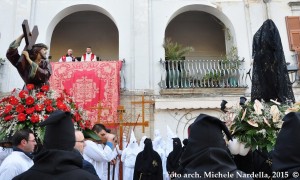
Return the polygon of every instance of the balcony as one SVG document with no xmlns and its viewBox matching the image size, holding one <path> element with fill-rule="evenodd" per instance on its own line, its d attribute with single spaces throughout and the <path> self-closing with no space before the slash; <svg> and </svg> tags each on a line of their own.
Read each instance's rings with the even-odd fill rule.
<svg viewBox="0 0 300 180">
<path fill-rule="evenodd" d="M 217 93 L 217 94 L 230 92 L 230 94 L 237 92 L 235 93 L 239 94 L 247 88 L 247 78 L 249 78 L 249 74 L 245 69 L 243 64 L 245 60 L 237 60 L 233 61 L 225 60 L 162 60 L 160 61 L 162 73 L 160 84 L 161 89 L 160 93 L 163 94 L 200 93 L 206 94 L 212 92 L 212 88 L 214 88 L 213 92 Z"/>
</svg>

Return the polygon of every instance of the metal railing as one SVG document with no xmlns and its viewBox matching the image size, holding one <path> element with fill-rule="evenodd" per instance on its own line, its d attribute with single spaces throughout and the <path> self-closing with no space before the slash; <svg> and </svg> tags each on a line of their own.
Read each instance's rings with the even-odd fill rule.
<svg viewBox="0 0 300 180">
<path fill-rule="evenodd" d="M 246 81 L 247 73 L 243 65 L 244 60 L 228 61 L 230 60 L 160 60 L 162 72 L 160 87 L 163 89 L 168 89 L 191 88 L 230 88 L 247 87 Z"/>
</svg>

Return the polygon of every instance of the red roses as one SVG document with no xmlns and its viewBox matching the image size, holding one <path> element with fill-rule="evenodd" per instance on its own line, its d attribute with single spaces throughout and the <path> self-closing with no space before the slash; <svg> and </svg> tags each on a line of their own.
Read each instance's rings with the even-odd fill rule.
<svg viewBox="0 0 300 180">
<path fill-rule="evenodd" d="M 19 113 L 23 113 L 25 110 L 25 109 L 24 105 L 20 104 L 16 107 L 16 111 Z"/>
<path fill-rule="evenodd" d="M 26 120 L 26 114 L 22 113 L 18 114 L 18 119 L 21 123 L 22 122 Z"/>
<path fill-rule="evenodd" d="M 20 90 L 19 97 L 22 98 L 26 98 L 24 97 L 28 96 L 28 92 L 23 90 L 21 92 Z"/>
<path fill-rule="evenodd" d="M 4 130 L 0 132 L 0 137 L 4 137 L 14 133 L 17 129 L 26 128 L 34 129 L 38 136 L 41 136 L 36 138 L 42 139 L 43 132 L 43 128 L 35 125 L 36 124 L 47 119 L 51 113 L 57 109 L 64 111 L 71 112 L 73 121 L 78 127 L 84 129 L 90 126 L 90 121 L 85 122 L 83 114 L 84 112 L 78 108 L 78 107 L 69 95 L 65 91 L 58 95 L 53 91 L 49 90 L 49 86 L 45 85 L 39 89 L 35 89 L 34 84 L 27 84 L 26 86 L 27 90 L 23 90 L 19 91 L 15 90 L 11 93 L 11 95 L 0 100 L 0 129 L 10 129 L 11 132 Z"/>
<path fill-rule="evenodd" d="M 34 98 L 30 96 L 26 98 L 26 105 L 32 105 L 34 102 Z"/>
<path fill-rule="evenodd" d="M 34 89 L 34 84 L 27 84 L 26 87 L 29 91 Z"/>
<path fill-rule="evenodd" d="M 39 115 L 35 114 L 34 114 L 30 116 L 30 121 L 33 123 L 38 123 L 40 119 L 39 120 Z"/>
</svg>

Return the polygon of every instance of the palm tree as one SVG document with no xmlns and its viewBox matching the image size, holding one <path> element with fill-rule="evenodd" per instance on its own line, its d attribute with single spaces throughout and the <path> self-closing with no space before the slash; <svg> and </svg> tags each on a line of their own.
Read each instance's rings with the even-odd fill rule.
<svg viewBox="0 0 300 180">
<path fill-rule="evenodd" d="M 172 41 L 171 38 L 166 38 L 164 42 L 163 46 L 165 50 L 165 59 L 168 60 L 184 60 L 184 56 L 188 53 L 193 51 L 195 49 L 192 47 L 183 47 L 182 45 Z"/>
</svg>

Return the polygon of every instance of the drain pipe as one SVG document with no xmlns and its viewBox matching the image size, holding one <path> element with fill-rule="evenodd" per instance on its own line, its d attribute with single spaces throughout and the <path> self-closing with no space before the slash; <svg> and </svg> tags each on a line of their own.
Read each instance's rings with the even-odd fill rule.
<svg viewBox="0 0 300 180">
<path fill-rule="evenodd" d="M 244 4 L 245 18 L 246 23 L 247 37 L 248 48 L 251 49 L 252 49 L 252 40 L 253 36 L 251 28 L 252 26 L 250 14 L 250 9 L 249 9 L 250 7 L 249 0 L 243 0 Z M 252 62 L 252 51 L 249 50 L 249 60 L 250 58 Z"/>
<path fill-rule="evenodd" d="M 32 28 L 35 24 L 35 20 L 36 8 L 36 0 L 32 0 L 31 3 L 30 19 L 29 24 L 31 24 Z"/>
<path fill-rule="evenodd" d="M 271 18 L 269 12 L 269 7 L 268 3 L 272 0 L 263 0 L 263 1 L 265 5 L 265 11 L 266 15 L 265 13 L 266 19 L 266 20 Z"/>
</svg>

